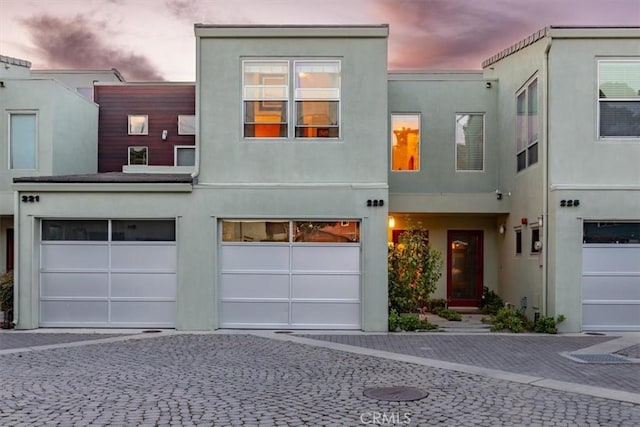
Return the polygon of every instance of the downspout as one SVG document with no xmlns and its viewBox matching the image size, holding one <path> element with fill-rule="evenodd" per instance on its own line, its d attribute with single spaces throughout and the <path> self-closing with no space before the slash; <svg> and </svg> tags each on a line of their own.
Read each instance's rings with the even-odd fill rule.
<svg viewBox="0 0 640 427">
<path fill-rule="evenodd" d="M 19 297 L 20 293 L 19 278 L 20 271 L 19 264 L 20 258 L 19 253 L 20 227 L 20 200 L 18 191 L 14 191 L 14 245 L 14 255 L 13 286 L 14 290 L 13 313 L 13 326 L 17 325 L 19 317 L 19 305 L 20 301 Z"/>
<path fill-rule="evenodd" d="M 200 104 L 200 56 L 201 46 L 200 37 L 196 37 L 196 70 L 195 93 L 195 119 L 196 127 L 195 138 L 194 169 L 191 175 L 192 181 L 196 182 L 200 172 L 200 128 L 199 124 L 200 110 L 199 106 Z"/>
<path fill-rule="evenodd" d="M 548 135 L 549 131 L 548 115 L 549 105 L 549 52 L 551 48 L 552 40 L 550 35 L 548 39 L 544 54 L 543 77 L 544 83 L 544 107 L 542 112 L 543 116 L 543 142 L 542 146 L 544 151 L 543 156 L 543 203 L 542 216 L 543 220 L 542 235 L 542 290 L 541 288 L 542 315 L 547 317 L 548 305 L 548 264 L 549 260 L 548 231 L 549 226 L 548 217 L 549 194 L 548 190 L 549 176 L 549 139 Z"/>
</svg>

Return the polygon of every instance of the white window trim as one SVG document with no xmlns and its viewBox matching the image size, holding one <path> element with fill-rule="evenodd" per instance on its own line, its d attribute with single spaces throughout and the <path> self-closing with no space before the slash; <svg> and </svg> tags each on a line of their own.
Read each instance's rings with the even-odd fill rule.
<svg viewBox="0 0 640 427">
<path fill-rule="evenodd" d="M 301 142 L 305 141 L 322 142 L 333 142 L 342 141 L 342 58 L 312 58 L 308 59 L 300 58 L 296 59 L 292 58 L 272 58 L 267 57 L 261 58 L 242 59 L 241 63 L 241 73 L 242 77 L 241 90 L 241 100 L 242 104 L 240 126 L 240 134 L 243 140 L 256 141 L 290 141 Z M 334 138 L 304 138 L 295 136 L 296 123 L 297 117 L 295 104 L 297 100 L 295 96 L 296 89 L 295 74 L 295 64 L 299 62 L 307 63 L 312 62 L 337 62 L 340 74 L 340 78 L 338 90 L 339 95 L 338 104 L 338 137 Z M 260 63 L 265 62 L 283 63 L 287 64 L 288 79 L 287 98 L 287 119 L 286 123 L 287 127 L 287 137 L 256 137 L 246 136 L 244 131 L 246 112 L 246 108 L 245 101 L 249 101 L 253 100 L 245 97 L 245 63 Z"/>
<path fill-rule="evenodd" d="M 394 173 L 416 173 L 421 171 L 422 157 L 422 112 L 392 112 L 389 116 L 389 141 L 388 146 L 389 150 L 389 170 Z M 401 115 L 410 116 L 418 116 L 419 120 L 419 127 L 418 162 L 417 169 L 411 170 L 393 170 L 393 155 L 392 132 L 393 134 L 392 120 L 393 116 L 403 116 Z"/>
<path fill-rule="evenodd" d="M 38 110 L 7 110 L 7 169 L 13 171 L 38 170 L 39 164 L 39 158 L 38 154 L 39 150 L 39 114 Z M 11 162 L 12 155 L 11 150 L 11 115 L 35 115 L 35 145 L 34 150 L 35 160 L 33 169 L 21 169 L 13 168 Z"/>
<path fill-rule="evenodd" d="M 463 115 L 481 115 L 483 120 L 482 151 L 482 169 L 476 170 L 472 170 L 458 169 L 457 162 L 457 143 L 455 133 L 455 128 L 456 124 L 454 122 L 454 166 L 456 172 L 465 173 L 484 173 L 486 164 L 486 112 L 457 112 L 454 116 Z"/>
<path fill-rule="evenodd" d="M 127 127 L 128 135 L 134 135 L 132 136 L 141 135 L 148 135 L 149 133 L 149 120 L 148 115 L 138 114 L 129 114 L 128 117 L 127 123 Z M 145 117 L 146 121 L 146 132 L 142 133 L 131 133 L 131 127 L 130 123 L 131 117 Z"/>
<path fill-rule="evenodd" d="M 292 99 L 293 122 L 293 129 L 290 129 L 293 139 L 298 140 L 308 140 L 319 141 L 328 140 L 333 141 L 340 140 L 342 136 L 342 111 L 342 60 L 333 58 L 323 59 L 315 59 L 300 59 L 292 61 L 292 66 L 290 69 L 293 79 L 292 84 L 290 88 L 293 92 L 291 99 Z M 296 103 L 298 99 L 296 96 L 296 88 L 295 71 L 297 63 L 313 63 L 332 62 L 337 63 L 339 72 L 338 93 L 338 99 L 322 99 L 319 101 L 327 101 L 338 102 L 338 121 L 337 126 L 329 126 L 338 128 L 338 136 L 330 138 L 304 138 L 295 136 L 295 132 L 297 125 L 297 114 Z M 304 99 L 303 101 L 314 101 L 314 99 Z"/>
<path fill-rule="evenodd" d="M 279 140 L 289 139 L 291 134 L 291 107 L 290 103 L 291 95 L 291 61 L 287 59 L 277 58 L 255 58 L 251 59 L 246 59 L 242 60 L 241 67 L 242 82 L 241 91 L 241 100 L 242 102 L 240 126 L 241 126 L 240 134 L 244 140 L 258 141 Z M 252 63 L 263 63 L 265 62 L 282 63 L 287 65 L 288 80 L 287 95 L 287 109 L 286 113 L 287 137 L 255 137 L 245 135 L 246 101 L 256 101 L 256 100 L 245 97 L 245 64 Z"/>
<path fill-rule="evenodd" d="M 521 226 L 516 226 L 518 227 L 514 227 L 514 241 L 513 239 L 514 247 L 514 256 L 519 257 L 523 255 L 524 236 L 523 229 Z M 517 234 L 520 233 L 520 250 L 518 253 L 517 240 Z"/>
<path fill-rule="evenodd" d="M 195 145 L 175 145 L 174 148 L 174 166 L 179 166 L 177 165 L 178 157 L 178 150 L 181 149 L 190 149 L 195 150 Z M 189 166 L 187 167 L 191 167 L 193 166 Z"/>
<path fill-rule="evenodd" d="M 195 114 L 180 114 L 179 116 L 178 114 L 177 125 L 177 131 L 178 135 L 195 135 L 196 131 L 195 127 L 196 125 Z M 186 133 L 181 131 L 180 122 L 180 118 L 183 117 L 193 117 L 194 121 L 194 132 L 192 133 Z"/>
<path fill-rule="evenodd" d="M 640 136 L 636 137 L 632 136 L 601 136 L 600 127 L 600 108 L 602 97 L 601 99 L 599 94 L 600 84 L 600 64 L 603 62 L 633 62 L 637 63 L 640 62 L 640 56 L 636 59 L 608 57 L 606 59 L 602 58 L 598 58 L 596 61 L 596 80 L 595 84 L 596 102 L 596 140 L 604 140 L 608 142 L 613 140 L 626 141 L 636 141 L 640 139 Z M 605 98 L 609 101 L 632 102 L 636 102 L 640 103 L 640 99 L 634 101 L 628 98 Z"/>
<path fill-rule="evenodd" d="M 535 230 L 537 230 L 539 234 L 538 235 L 538 240 L 536 241 L 542 241 L 542 231 L 540 227 L 538 226 L 532 226 L 530 230 L 529 237 L 530 237 L 529 248 L 530 255 L 535 256 L 539 255 L 541 252 L 541 250 L 534 250 L 533 246 L 534 246 L 533 234 Z"/>
<path fill-rule="evenodd" d="M 537 74 L 535 74 L 527 80 L 518 90 L 515 95 L 516 105 L 516 121 L 515 119 L 516 127 L 515 131 L 516 139 L 515 137 L 516 149 L 516 174 L 523 172 L 531 167 L 533 167 L 539 163 L 540 148 L 539 144 L 540 140 L 540 136 L 539 132 L 536 133 L 537 137 L 534 142 L 528 142 L 528 120 L 529 98 L 528 89 L 535 81 L 539 85 L 536 91 L 536 95 L 539 102 L 540 94 L 540 80 Z M 518 116 L 517 109 L 517 98 L 524 93 L 525 95 L 525 104 L 527 109 L 526 120 L 526 130 L 527 140 L 523 149 L 518 150 L 517 145 L 518 132 L 517 125 L 517 120 Z M 529 164 L 528 149 L 538 144 L 538 159 L 535 164 Z M 517 171 L 517 157 L 524 152 L 525 154 L 525 167 Z M 540 117 L 539 104 L 537 101 L 538 111 L 538 118 Z"/>
<path fill-rule="evenodd" d="M 148 146 L 129 146 L 127 147 L 127 151 L 128 165 L 131 166 L 148 166 L 149 164 L 149 151 Z M 143 165 L 136 164 L 132 165 L 131 162 L 131 149 L 140 149 L 142 148 L 146 149 L 146 163 Z"/>
</svg>

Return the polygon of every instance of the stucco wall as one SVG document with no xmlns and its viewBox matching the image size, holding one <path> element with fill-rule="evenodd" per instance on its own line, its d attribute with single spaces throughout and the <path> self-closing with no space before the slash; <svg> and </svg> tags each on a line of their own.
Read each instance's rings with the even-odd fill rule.
<svg viewBox="0 0 640 427">
<path fill-rule="evenodd" d="M 239 39 L 231 38 L 200 38 L 197 55 L 199 59 L 197 70 L 201 157 L 201 173 L 199 179 L 201 183 L 270 182 L 327 183 L 367 182 L 387 183 L 387 129 L 386 74 L 387 50 L 386 37 L 330 38 L 299 37 Z M 244 139 L 242 133 L 242 59 L 273 58 L 283 59 L 341 59 L 340 139 Z M 291 117 L 289 127 L 295 122 Z"/>
<path fill-rule="evenodd" d="M 191 193 L 158 193 L 40 192 L 40 202 L 36 204 L 21 204 L 19 218 L 21 223 L 19 262 L 20 273 L 18 285 L 19 299 L 18 328 L 34 328 L 38 326 L 38 262 L 40 218 L 177 218 L 178 271 L 177 328 L 183 330 L 210 330 L 218 327 L 217 285 L 218 220 L 222 218 L 335 219 L 348 219 L 361 220 L 362 262 L 361 288 L 363 329 L 370 331 L 385 331 L 387 327 L 386 242 L 387 208 L 366 207 L 366 198 L 385 199 L 386 189 L 352 188 L 348 186 L 301 188 L 283 186 L 257 190 L 245 187 L 213 188 L 197 188 Z"/>
</svg>

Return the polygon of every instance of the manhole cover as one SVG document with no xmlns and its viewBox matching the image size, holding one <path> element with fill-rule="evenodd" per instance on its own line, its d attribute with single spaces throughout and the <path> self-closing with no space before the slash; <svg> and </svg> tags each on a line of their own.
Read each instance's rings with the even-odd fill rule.
<svg viewBox="0 0 640 427">
<path fill-rule="evenodd" d="M 363 394 L 367 397 L 378 400 L 399 402 L 400 401 L 413 401 L 422 399 L 428 396 L 428 393 L 414 387 L 397 386 L 393 387 L 370 388 L 365 389 Z"/>
<path fill-rule="evenodd" d="M 280 334 L 289 334 L 293 333 L 293 331 L 287 330 L 279 330 L 281 331 L 276 331 L 273 333 Z"/>
<path fill-rule="evenodd" d="M 575 358 L 588 363 L 631 363 L 633 362 L 623 357 L 610 354 L 570 354 L 571 358 Z"/>
<path fill-rule="evenodd" d="M 142 331 L 142 333 L 159 333 L 163 331 L 160 330 L 146 330 Z"/>
</svg>

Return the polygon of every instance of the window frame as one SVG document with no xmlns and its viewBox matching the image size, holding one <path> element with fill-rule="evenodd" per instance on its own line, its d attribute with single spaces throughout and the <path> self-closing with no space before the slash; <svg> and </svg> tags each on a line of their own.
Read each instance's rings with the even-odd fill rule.
<svg viewBox="0 0 640 427">
<path fill-rule="evenodd" d="M 38 170 L 38 153 L 39 143 L 38 145 L 39 137 L 39 128 L 38 124 L 39 112 L 38 110 L 8 110 L 7 115 L 7 169 L 13 171 L 29 171 Z M 12 158 L 12 133 L 11 124 L 13 116 L 34 116 L 34 130 L 33 153 L 33 168 L 14 168 Z"/>
<path fill-rule="evenodd" d="M 177 134 L 180 135 L 195 135 L 196 133 L 196 118 L 195 114 L 179 114 L 177 118 Z M 181 118 L 185 118 L 188 117 L 193 117 L 193 133 L 185 132 L 181 127 Z"/>
<path fill-rule="evenodd" d="M 389 158 L 389 167 L 391 172 L 402 173 L 415 173 L 421 171 L 422 157 L 422 121 L 423 117 L 421 112 L 391 112 L 389 116 L 389 151 L 390 149 Z M 418 155 L 417 168 L 413 169 L 394 169 L 393 164 L 393 149 L 394 135 L 393 120 L 394 116 L 417 116 L 418 120 Z"/>
<path fill-rule="evenodd" d="M 515 132 L 516 152 L 516 173 L 519 173 L 539 163 L 539 144 L 540 140 L 539 127 L 539 100 L 540 96 L 539 83 L 539 79 L 537 75 L 533 75 L 516 93 L 516 118 L 515 122 L 516 126 Z M 530 127 L 530 118 L 533 116 L 530 114 L 531 100 L 530 94 L 531 88 L 534 84 L 536 89 L 535 96 L 535 114 L 536 120 L 535 139 L 530 139 L 530 134 L 533 127 Z M 522 114 L 523 120 L 519 120 L 521 115 L 519 111 L 519 98 L 524 94 L 524 114 Z M 520 167 L 519 157 L 524 154 L 524 166 Z M 532 151 L 535 147 L 535 161 L 531 163 Z M 519 147 L 520 139 L 522 135 L 524 138 L 523 148 Z M 523 128 L 519 129 L 519 123 L 523 123 Z"/>
<path fill-rule="evenodd" d="M 522 245 L 523 241 L 522 238 L 523 234 L 522 232 L 522 228 L 518 227 L 519 228 L 514 229 L 515 235 L 514 234 L 515 241 L 514 239 L 515 255 L 517 256 L 521 256 L 522 254 Z"/>
<path fill-rule="evenodd" d="M 617 58 L 613 57 L 609 58 L 596 58 L 596 86 L 595 90 L 596 96 L 596 139 L 609 141 L 614 140 L 622 140 L 631 141 L 640 139 L 640 135 L 634 136 L 603 136 L 601 133 L 601 104 L 604 102 L 619 102 L 640 103 L 640 91 L 635 98 L 608 98 L 600 96 L 600 92 L 601 64 L 604 63 L 640 63 L 640 56 L 633 56 L 637 59 L 623 58 Z"/>
<path fill-rule="evenodd" d="M 183 166 L 188 167 L 195 166 L 195 162 L 194 160 L 194 165 L 178 165 L 178 150 L 183 149 L 189 149 L 194 150 L 194 156 L 195 154 L 195 145 L 174 145 L 174 166 Z"/>
<path fill-rule="evenodd" d="M 538 255 L 541 251 L 540 249 L 536 249 L 535 247 L 535 243 L 539 241 L 541 241 L 541 229 L 538 227 L 532 227 L 530 231 L 530 254 L 533 255 Z M 537 239 L 534 238 L 534 233 L 538 233 Z"/>
<path fill-rule="evenodd" d="M 243 141 L 316 141 L 342 141 L 342 57 L 295 58 L 291 57 L 252 57 L 241 60 L 241 115 L 241 133 Z M 286 103 L 285 111 L 286 115 L 280 125 L 286 125 L 286 136 L 247 136 L 246 132 L 247 102 L 263 102 L 264 100 L 247 97 L 247 84 L 245 80 L 245 65 L 252 63 L 282 63 L 287 65 L 286 99 L 280 99 L 276 101 Z M 297 97 L 296 65 L 300 63 L 314 63 L 312 62 L 323 63 L 333 62 L 337 64 L 339 74 L 338 76 L 337 99 L 306 99 Z M 337 137 L 312 137 L 296 136 L 298 113 L 297 103 L 306 101 L 330 102 L 337 102 L 337 125 L 319 126 L 320 127 L 337 128 Z"/>
<path fill-rule="evenodd" d="M 485 173 L 486 157 L 486 112 L 459 112 L 455 114 L 454 133 L 454 165 L 456 172 L 467 173 Z M 468 116 L 477 115 L 482 116 L 482 169 L 458 169 L 458 143 L 457 136 L 458 116 L 464 116 Z"/>
<path fill-rule="evenodd" d="M 127 147 L 128 157 L 127 155 L 128 161 L 128 166 L 149 166 L 149 150 L 148 146 L 129 146 Z M 132 164 L 131 161 L 131 149 L 140 149 L 143 148 L 146 150 L 145 160 L 146 160 L 145 164 Z"/>
<path fill-rule="evenodd" d="M 149 135 L 149 119 L 148 115 L 138 114 L 129 114 L 128 117 L 128 135 L 135 136 L 145 135 Z M 145 130 L 144 132 L 136 133 L 132 133 L 131 118 L 133 118 L 134 117 L 144 117 L 146 126 L 145 125 Z"/>
</svg>

